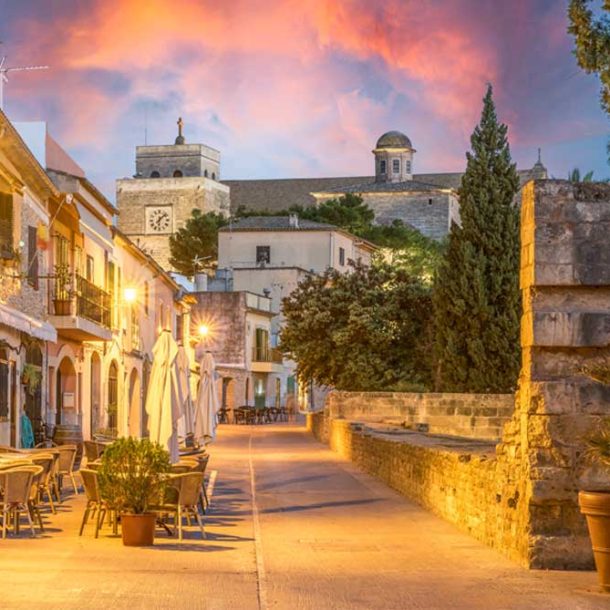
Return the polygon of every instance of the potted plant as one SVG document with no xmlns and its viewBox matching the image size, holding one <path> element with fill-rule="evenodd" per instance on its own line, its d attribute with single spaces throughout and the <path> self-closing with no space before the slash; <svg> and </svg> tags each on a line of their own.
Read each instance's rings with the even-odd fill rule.
<svg viewBox="0 0 610 610">
<path fill-rule="evenodd" d="M 600 585 L 605 592 L 610 592 L 610 486 L 606 489 L 599 489 L 587 491 L 583 490 L 579 492 L 579 502 L 581 513 L 586 516 L 589 531 Z M 610 473 L 610 419 L 606 419 L 600 429 L 586 439 L 587 447 L 584 455 L 589 462 L 597 465 Z"/>
<path fill-rule="evenodd" d="M 120 438 L 106 448 L 101 459 L 101 466 L 98 471 L 99 483 L 101 495 L 121 517 L 123 544 L 127 546 L 149 546 L 153 544 L 156 519 L 156 514 L 148 511 L 149 505 L 158 503 L 165 489 L 167 478 L 171 466 L 169 452 L 161 446 L 146 439 Z"/>
<path fill-rule="evenodd" d="M 63 316 L 71 314 L 71 308 L 73 292 L 71 288 L 72 278 L 69 267 L 67 264 L 55 265 L 55 288 L 53 302 L 55 315 Z"/>
</svg>

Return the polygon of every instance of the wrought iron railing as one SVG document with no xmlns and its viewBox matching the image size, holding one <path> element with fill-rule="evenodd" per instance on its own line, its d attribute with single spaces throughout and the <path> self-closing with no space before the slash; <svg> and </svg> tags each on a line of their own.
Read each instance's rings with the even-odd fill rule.
<svg viewBox="0 0 610 610">
<path fill-rule="evenodd" d="M 77 274 L 72 275 L 64 273 L 55 276 L 53 295 L 54 314 L 61 316 L 76 315 L 87 319 L 107 328 L 111 328 L 112 312 L 112 302 L 111 295 L 88 280 Z"/>
</svg>

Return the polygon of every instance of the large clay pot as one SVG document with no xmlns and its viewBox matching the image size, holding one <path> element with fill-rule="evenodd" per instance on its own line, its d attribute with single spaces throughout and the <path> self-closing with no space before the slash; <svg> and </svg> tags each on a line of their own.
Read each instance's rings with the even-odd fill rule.
<svg viewBox="0 0 610 610">
<path fill-rule="evenodd" d="M 579 503 L 581 511 L 586 517 L 592 545 L 600 586 L 605 591 L 610 593 L 610 491 L 579 491 Z"/>
<path fill-rule="evenodd" d="M 146 513 L 142 514 L 121 514 L 121 524 L 123 544 L 126 546 L 151 546 L 154 542 L 154 534 L 156 522 L 156 515 L 153 513 Z"/>
</svg>

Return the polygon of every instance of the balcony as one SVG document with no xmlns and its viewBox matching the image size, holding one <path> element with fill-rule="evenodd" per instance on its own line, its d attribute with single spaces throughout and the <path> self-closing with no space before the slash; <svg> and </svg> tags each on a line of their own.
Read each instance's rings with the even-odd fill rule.
<svg viewBox="0 0 610 610">
<path fill-rule="evenodd" d="M 272 348 L 267 345 L 257 345 L 253 347 L 252 354 L 252 371 L 262 373 L 281 372 L 283 369 L 283 358 L 281 352 L 276 348 Z"/>
<path fill-rule="evenodd" d="M 77 341 L 107 341 L 112 339 L 111 324 L 111 295 L 78 274 L 64 274 L 55 276 L 54 281 L 49 283 L 53 286 L 49 309 L 51 313 L 49 320 L 57 330 L 59 335 Z"/>
</svg>

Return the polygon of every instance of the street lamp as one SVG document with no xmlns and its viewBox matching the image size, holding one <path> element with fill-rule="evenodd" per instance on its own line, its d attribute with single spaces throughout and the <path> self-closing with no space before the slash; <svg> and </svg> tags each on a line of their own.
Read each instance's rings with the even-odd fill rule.
<svg viewBox="0 0 610 610">
<path fill-rule="evenodd" d="M 123 295 L 125 303 L 130 304 L 132 304 L 136 302 L 137 298 L 137 289 L 133 287 L 127 287 L 124 289 L 124 293 Z"/>
</svg>

